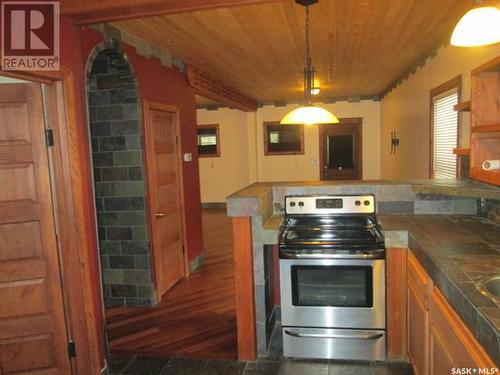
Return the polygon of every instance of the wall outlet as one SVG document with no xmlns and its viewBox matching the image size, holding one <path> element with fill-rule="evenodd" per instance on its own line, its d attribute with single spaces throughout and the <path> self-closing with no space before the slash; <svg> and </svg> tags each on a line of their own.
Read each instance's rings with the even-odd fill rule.
<svg viewBox="0 0 500 375">
<path fill-rule="evenodd" d="M 185 153 L 184 152 L 183 157 L 184 162 L 191 162 L 192 160 L 192 153 Z"/>
</svg>

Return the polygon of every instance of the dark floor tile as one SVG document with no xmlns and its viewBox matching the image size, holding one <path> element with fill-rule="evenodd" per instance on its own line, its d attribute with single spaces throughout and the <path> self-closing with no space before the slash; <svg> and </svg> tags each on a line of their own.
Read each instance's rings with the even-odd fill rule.
<svg viewBox="0 0 500 375">
<path fill-rule="evenodd" d="M 245 362 L 226 360 L 210 360 L 203 371 L 202 370 L 201 375 L 242 375 L 246 364 Z"/>
<path fill-rule="evenodd" d="M 107 363 L 108 369 L 110 373 L 120 373 L 135 357 L 135 355 L 129 355 L 111 354 L 110 358 L 109 358 Z"/>
<path fill-rule="evenodd" d="M 329 366 L 329 375 L 413 375 L 412 368 L 408 365 L 400 365 L 378 364 L 371 363 L 369 364 L 363 364 L 331 363 Z"/>
<path fill-rule="evenodd" d="M 267 361 L 258 361 L 254 362 L 248 362 L 245 368 L 244 375 L 275 375 L 279 374 L 280 368 L 281 366 L 281 362 Z"/>
<path fill-rule="evenodd" d="M 172 358 L 168 364 L 161 373 L 161 375 L 199 375 L 206 368 L 208 360 L 202 359 L 192 359 L 176 358 Z"/>
<path fill-rule="evenodd" d="M 169 358 L 151 357 L 137 356 L 120 374 L 135 375 L 159 375 L 166 366 L 169 361 Z"/>
<path fill-rule="evenodd" d="M 328 363 L 324 361 L 320 362 L 316 361 L 287 361 L 283 361 L 278 373 L 280 375 L 329 375 L 329 367 Z"/>
</svg>

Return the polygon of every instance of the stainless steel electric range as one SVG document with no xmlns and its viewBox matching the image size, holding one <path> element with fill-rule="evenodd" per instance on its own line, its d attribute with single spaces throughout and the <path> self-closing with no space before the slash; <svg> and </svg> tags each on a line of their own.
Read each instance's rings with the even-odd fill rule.
<svg viewBox="0 0 500 375">
<path fill-rule="evenodd" d="M 386 343 L 385 262 L 385 244 L 375 214 L 375 197 L 371 195 L 344 195 L 340 196 L 285 196 L 285 219 L 280 231 L 279 246 L 282 320 L 284 357 L 368 360 L 385 360 Z"/>
</svg>

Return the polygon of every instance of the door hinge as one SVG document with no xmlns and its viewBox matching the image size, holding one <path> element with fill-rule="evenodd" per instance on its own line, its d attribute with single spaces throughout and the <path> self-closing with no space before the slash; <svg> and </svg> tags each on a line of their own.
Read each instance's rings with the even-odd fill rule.
<svg viewBox="0 0 500 375">
<path fill-rule="evenodd" d="M 67 346 L 68 350 L 68 354 L 70 358 L 72 358 L 76 357 L 76 346 L 74 342 L 72 341 L 68 341 L 68 345 Z"/>
<path fill-rule="evenodd" d="M 45 130 L 46 147 L 50 147 L 54 146 L 54 140 L 53 129 L 49 128 L 48 128 L 46 129 Z"/>
</svg>

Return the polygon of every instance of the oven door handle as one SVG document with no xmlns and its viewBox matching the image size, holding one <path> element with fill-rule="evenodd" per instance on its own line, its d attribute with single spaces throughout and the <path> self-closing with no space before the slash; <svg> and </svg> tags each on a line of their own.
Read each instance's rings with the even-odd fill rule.
<svg viewBox="0 0 500 375">
<path fill-rule="evenodd" d="M 308 334 L 295 332 L 293 331 L 285 330 L 285 333 L 289 335 L 294 337 L 305 338 L 313 338 L 336 339 L 347 339 L 368 340 L 372 340 L 377 339 L 383 336 L 383 333 L 367 334 L 359 334 L 355 335 L 343 334 L 334 334 L 330 335 L 324 334 Z"/>
</svg>

